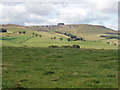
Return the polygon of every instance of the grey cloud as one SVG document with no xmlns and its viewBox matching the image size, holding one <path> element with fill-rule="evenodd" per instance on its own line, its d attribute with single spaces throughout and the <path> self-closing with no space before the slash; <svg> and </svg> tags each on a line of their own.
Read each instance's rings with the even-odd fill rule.
<svg viewBox="0 0 120 90">
<path fill-rule="evenodd" d="M 37 14 L 42 16 L 46 15 L 47 16 L 51 14 L 52 14 L 52 13 L 55 9 L 51 3 L 27 3 L 25 4 L 26 10 L 27 12 L 31 14 L 32 13 Z"/>
<path fill-rule="evenodd" d="M 100 3 L 88 2 L 71 3 L 67 3 L 63 2 L 65 3 L 14 3 L 0 4 L 0 8 L 2 8 L 2 10 L 0 10 L 0 13 L 2 13 L 2 23 L 14 23 L 18 24 L 25 25 L 25 23 L 30 24 L 28 23 L 33 24 L 35 23 L 40 24 L 56 24 L 57 22 L 72 23 L 98 23 L 106 25 L 105 23 L 111 21 L 110 23 L 111 24 L 116 23 L 111 20 L 116 19 L 117 15 L 117 11 L 116 4 L 118 3 L 113 3 L 111 2 L 107 3 L 102 6 L 101 5 L 103 4 L 97 5 Z M 110 6 L 105 6 L 108 5 Z"/>
</svg>

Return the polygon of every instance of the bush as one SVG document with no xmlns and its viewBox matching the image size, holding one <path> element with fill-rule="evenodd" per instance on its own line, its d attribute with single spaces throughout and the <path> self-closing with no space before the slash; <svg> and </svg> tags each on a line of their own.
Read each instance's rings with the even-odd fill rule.
<svg viewBox="0 0 120 90">
<path fill-rule="evenodd" d="M 80 48 L 80 46 L 79 45 L 75 45 L 69 46 L 71 45 L 67 45 L 65 46 L 61 46 L 61 48 Z"/>
<path fill-rule="evenodd" d="M 60 46 L 63 48 L 70 48 L 70 45 L 66 46 Z"/>
<path fill-rule="evenodd" d="M 107 42 L 107 44 L 110 44 L 110 42 Z"/>
<path fill-rule="evenodd" d="M 59 48 L 59 46 L 54 45 L 50 45 L 49 48 Z"/>
<path fill-rule="evenodd" d="M 36 38 L 38 35 L 39 34 L 35 34 Z"/>
<path fill-rule="evenodd" d="M 19 35 L 20 34 L 23 32 L 19 31 Z"/>
<path fill-rule="evenodd" d="M 33 37 L 35 34 L 36 33 L 32 33 Z"/>
<path fill-rule="evenodd" d="M 56 39 L 56 37 L 53 37 L 53 39 Z"/>
<path fill-rule="evenodd" d="M 21 32 L 24 34 L 27 32 L 25 31 Z"/>
<path fill-rule="evenodd" d="M 70 37 L 69 39 L 68 37 L 67 41 L 71 41 Z"/>
<path fill-rule="evenodd" d="M 51 71 L 47 71 L 43 74 L 47 75 L 50 74 L 55 74 L 55 72 Z"/>
<path fill-rule="evenodd" d="M 60 40 L 63 40 L 63 38 L 60 38 Z"/>
<path fill-rule="evenodd" d="M 78 45 L 72 45 L 71 48 L 80 48 L 80 46 Z"/>
</svg>

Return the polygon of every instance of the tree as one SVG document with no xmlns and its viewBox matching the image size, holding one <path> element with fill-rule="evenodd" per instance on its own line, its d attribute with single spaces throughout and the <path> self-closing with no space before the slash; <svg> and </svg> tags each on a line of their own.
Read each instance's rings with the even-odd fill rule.
<svg viewBox="0 0 120 90">
<path fill-rule="evenodd" d="M 27 31 L 23 31 L 23 34 L 27 33 L 25 32 Z"/>
<path fill-rule="evenodd" d="M 32 33 L 33 37 L 35 34 L 36 33 Z"/>
<path fill-rule="evenodd" d="M 78 38 L 76 36 L 72 35 L 69 36 L 72 38 Z"/>
<path fill-rule="evenodd" d="M 39 35 L 39 37 L 42 37 L 42 35 Z"/>
<path fill-rule="evenodd" d="M 53 37 L 50 38 L 53 39 Z"/>
<path fill-rule="evenodd" d="M 23 32 L 19 31 L 19 35 L 20 34 Z"/>
<path fill-rule="evenodd" d="M 70 41 L 72 39 L 68 38 L 67 41 Z"/>
<path fill-rule="evenodd" d="M 64 33 L 64 35 L 67 35 L 67 33 Z"/>
<path fill-rule="evenodd" d="M 38 35 L 39 34 L 35 34 L 36 38 Z"/>
<path fill-rule="evenodd" d="M 60 37 L 60 40 L 62 40 L 64 39 Z"/>
<path fill-rule="evenodd" d="M 52 38 L 55 39 L 56 39 L 56 37 Z"/>
</svg>

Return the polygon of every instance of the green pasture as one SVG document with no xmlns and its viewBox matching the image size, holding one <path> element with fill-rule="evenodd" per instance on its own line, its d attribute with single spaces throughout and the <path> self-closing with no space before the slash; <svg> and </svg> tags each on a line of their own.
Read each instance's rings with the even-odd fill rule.
<svg viewBox="0 0 120 90">
<path fill-rule="evenodd" d="M 3 72 L 2 84 L 3 88 L 118 88 L 118 51 L 116 50 L 110 50 L 80 49 L 67 49 L 57 48 L 59 49 L 41 48 L 36 47 L 32 48 L 16 47 L 3 47 L 3 52 L 2 54 L 3 62 L 2 66 Z"/>
<path fill-rule="evenodd" d="M 3 41 L 2 39 L 2 45 L 5 46 L 14 46 L 18 47 L 16 46 L 23 47 L 23 46 L 30 47 L 47 47 L 51 45 L 56 45 L 60 46 L 65 45 L 71 45 L 76 44 L 81 46 L 81 48 L 101 49 L 118 49 L 118 46 L 116 45 L 111 44 L 107 44 L 105 40 L 93 41 L 67 41 L 67 38 L 62 36 L 59 36 L 55 35 L 56 39 L 51 39 L 51 35 L 49 36 L 44 36 L 44 35 L 41 37 L 32 37 L 29 35 L 19 35 L 21 36 L 17 35 L 19 36 L 7 37 L 2 37 Z M 64 38 L 62 39 L 64 40 L 60 40 L 60 37 Z"/>
</svg>

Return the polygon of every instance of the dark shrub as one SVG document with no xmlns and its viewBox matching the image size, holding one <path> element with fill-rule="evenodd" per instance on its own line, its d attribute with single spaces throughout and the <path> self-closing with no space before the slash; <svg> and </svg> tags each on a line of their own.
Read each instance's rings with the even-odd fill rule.
<svg viewBox="0 0 120 90">
<path fill-rule="evenodd" d="M 59 46 L 54 45 L 50 45 L 49 48 L 59 48 Z"/>
<path fill-rule="evenodd" d="M 50 38 L 53 39 L 53 37 Z"/>
<path fill-rule="evenodd" d="M 68 37 L 67 41 L 71 41 L 70 37 L 69 39 Z"/>
<path fill-rule="evenodd" d="M 39 34 L 35 34 L 36 38 L 38 35 Z"/>
<path fill-rule="evenodd" d="M 71 48 L 80 48 L 80 46 L 78 45 L 72 45 Z"/>
<path fill-rule="evenodd" d="M 43 74 L 47 75 L 50 74 L 55 74 L 55 72 L 51 71 L 47 71 Z"/>
<path fill-rule="evenodd" d="M 62 48 L 70 48 L 70 45 L 66 46 L 62 46 Z"/>
<path fill-rule="evenodd" d="M 107 44 L 110 44 L 110 42 L 107 42 Z"/>
<path fill-rule="evenodd" d="M 19 31 L 19 35 L 20 34 L 23 32 Z"/>
<path fill-rule="evenodd" d="M 36 33 L 32 33 L 33 37 L 35 34 Z"/>
<path fill-rule="evenodd" d="M 63 40 L 63 38 L 60 38 L 60 40 Z"/>
<path fill-rule="evenodd" d="M 27 33 L 25 32 L 27 31 L 23 31 L 23 34 Z"/>
<path fill-rule="evenodd" d="M 53 39 L 56 39 L 56 37 L 53 37 Z"/>
<path fill-rule="evenodd" d="M 117 43 L 114 43 L 114 45 L 117 45 Z"/>
</svg>

